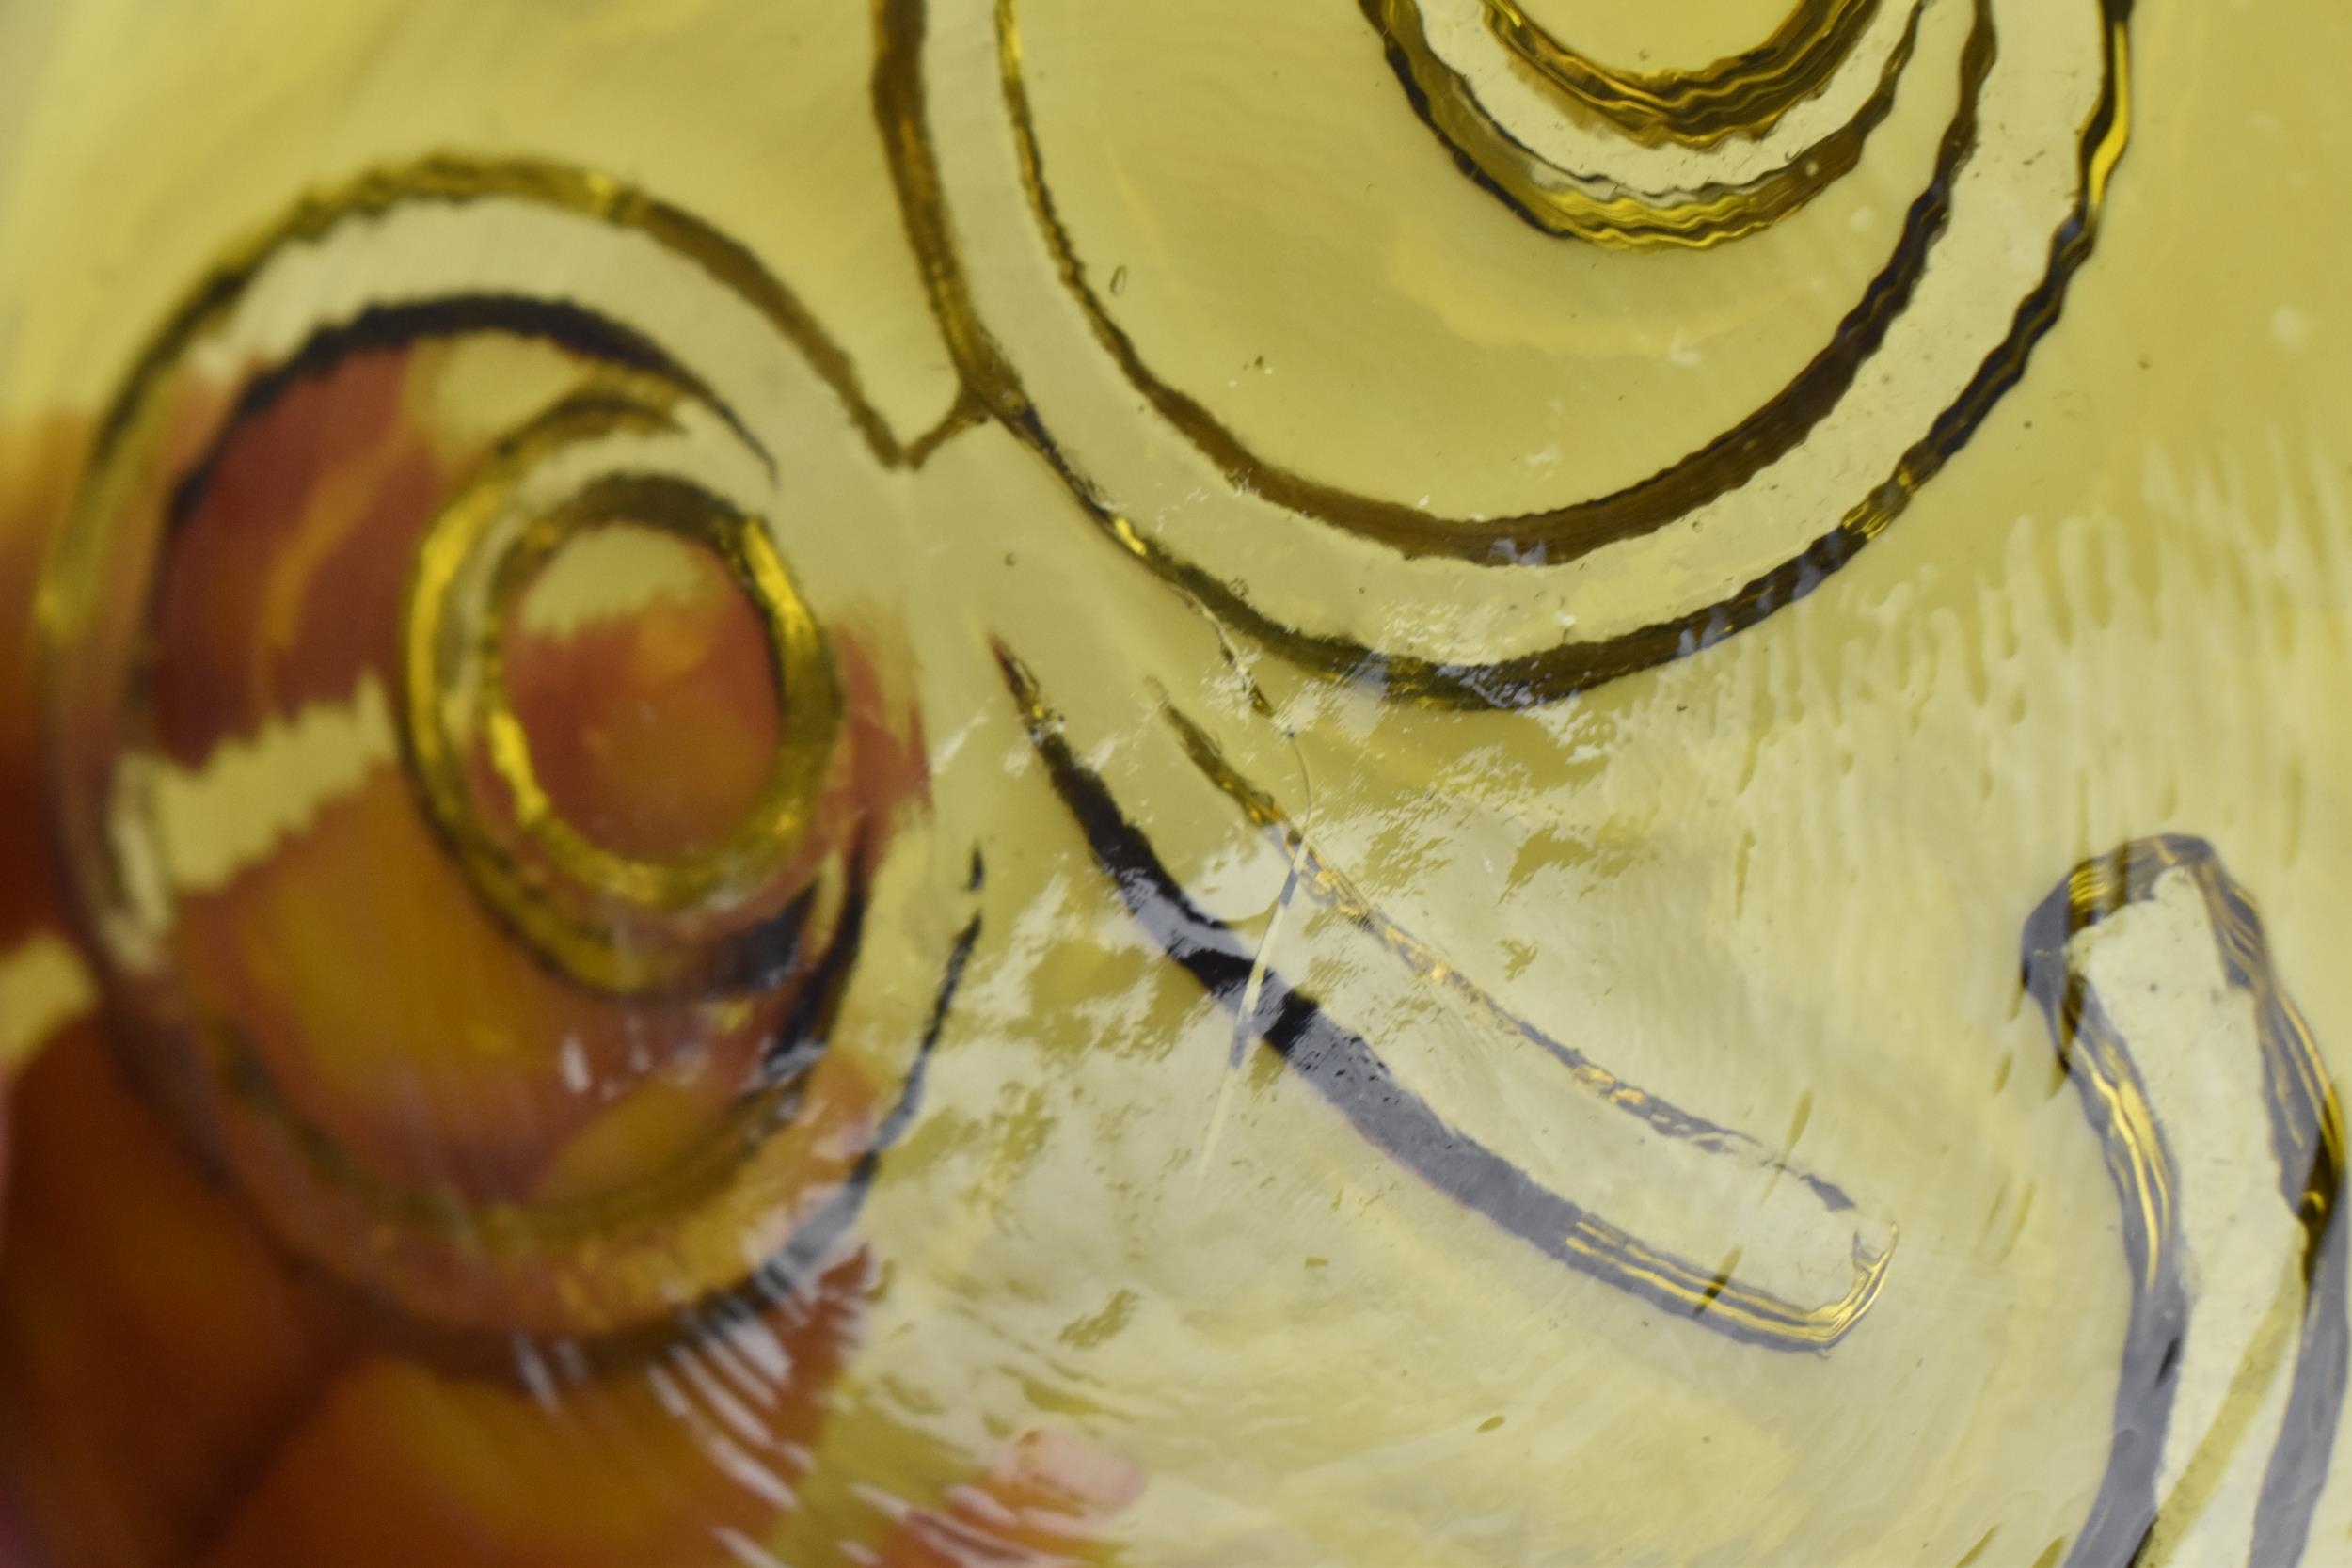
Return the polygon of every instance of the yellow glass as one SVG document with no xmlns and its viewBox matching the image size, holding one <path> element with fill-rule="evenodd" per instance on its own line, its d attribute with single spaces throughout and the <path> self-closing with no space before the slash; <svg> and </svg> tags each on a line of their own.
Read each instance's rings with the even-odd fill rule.
<svg viewBox="0 0 2352 1568">
<path fill-rule="evenodd" d="M 2352 18 L 2317 4 L 2195 8 L 2116 0 L 589 0 L 564 6 L 76 3 L 0 10 L 0 1064 L 9 1117 L 0 1254 L 0 1563 L 646 1567 L 833 1563 L 2328 1563 L 2352 1557 L 2344 1130 L 2334 1070 L 2352 1037 L 2352 718 L 2344 288 Z"/>
</svg>

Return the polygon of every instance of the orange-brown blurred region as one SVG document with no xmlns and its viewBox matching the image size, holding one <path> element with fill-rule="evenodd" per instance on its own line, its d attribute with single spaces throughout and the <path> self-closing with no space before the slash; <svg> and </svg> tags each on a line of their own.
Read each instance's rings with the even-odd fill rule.
<svg viewBox="0 0 2352 1568">
<path fill-rule="evenodd" d="M 2144 1568 L 2352 1563 L 2352 1279 L 2341 1078 L 2352 1062 L 2352 513 L 2348 11 L 2305 0 L 1283 0 L 79 1 L 0 8 L 0 1568 L 1264 1568 L 1579 1564 Z"/>
</svg>

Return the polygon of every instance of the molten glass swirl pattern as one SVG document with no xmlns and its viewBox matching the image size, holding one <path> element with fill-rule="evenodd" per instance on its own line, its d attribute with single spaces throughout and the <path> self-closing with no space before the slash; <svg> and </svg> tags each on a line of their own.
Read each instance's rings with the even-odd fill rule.
<svg viewBox="0 0 2352 1568">
<path fill-rule="evenodd" d="M 2346 166 L 2332 79 L 2352 19 L 2090 0 L 898 0 L 466 8 L 453 0 L 236 0 L 156 31 L 126 0 L 0 16 L 0 1566 L 657 1568 L 1449 1561 L 2130 1564 L 2332 1561 L 2352 1528 L 2343 1106 L 2352 986 L 2324 957 L 2352 925 L 2344 447 L 2352 404 L 2328 370 L 2344 230 L 2313 191 Z"/>
<path fill-rule="evenodd" d="M 713 310 L 762 325 L 772 356 L 797 352 L 724 272 L 735 252 L 682 218 L 559 169 L 439 162 L 323 196 L 204 291 L 165 331 L 108 421 L 44 610 L 61 823 L 114 985 L 138 1019 L 137 1069 L 301 1251 L 435 1329 L 596 1337 L 640 1329 L 844 1226 L 890 1107 L 913 1102 L 920 999 L 892 1055 L 849 1062 L 827 1051 L 894 840 L 918 822 L 926 794 L 920 727 L 882 624 L 822 619 L 780 555 L 771 512 L 812 503 L 683 352 L 708 355 Z M 379 963 L 404 979 L 395 997 L 347 981 Z M 596 294 L 623 299 L 660 278 L 627 324 Z"/>
<path fill-rule="evenodd" d="M 1255 179 L 1297 183 L 1322 214 L 1315 247 L 1186 222 L 1200 190 L 1124 191 L 1104 182 L 1142 138 L 1234 87 L 1196 76 L 1174 39 L 1243 26 L 1208 3 L 1120 28 L 1039 0 L 997 6 L 991 63 L 968 29 L 935 46 L 919 2 L 892 11 L 881 100 L 938 300 L 970 381 L 1042 451 L 1122 545 L 1210 606 L 1311 668 L 1336 673 L 1374 662 L 1393 688 L 1453 702 L 1547 702 L 1709 644 L 1808 592 L 1891 523 L 2017 379 L 2088 249 L 2129 124 L 2127 20 L 2090 0 L 1995 16 L 1993 3 L 1914 9 L 1880 59 L 1844 62 L 1880 84 L 1832 140 L 1792 151 L 1783 171 L 1710 196 L 1697 164 L 1655 182 L 1662 195 L 1585 198 L 1589 221 L 1538 225 L 1637 255 L 1555 254 L 1540 236 L 1484 231 L 1476 206 L 1497 191 L 1524 216 L 1531 209 L 1477 157 L 1463 153 L 1477 179 L 1405 214 L 1311 173 L 1341 127 L 1317 122 L 1312 94 L 1293 97 L 1294 135 L 1249 141 Z M 1844 296 L 1811 292 L 1794 309 L 1818 325 L 1809 343 L 1787 321 L 1721 324 L 1689 314 L 1690 292 L 1709 265 L 1746 277 L 1756 260 L 1719 246 L 1783 219 L 1861 166 L 1864 135 L 1900 107 L 1850 199 L 1805 221 L 1865 230 L 1882 261 Z M 1201 361 L 1227 328 L 1171 338 L 1190 311 L 1161 306 L 1147 325 L 1118 297 L 1142 271 L 1125 255 L 1149 255 L 1188 292 L 1254 270 L 1301 305 L 1287 320 L 1249 323 L 1258 352 L 1222 395 Z M 1525 325 L 1457 330 L 1442 349 L 1428 329 L 1428 284 L 1334 258 L 1376 254 L 1422 229 L 1476 235 L 1486 309 Z M 1422 8 L 1408 3 L 1371 10 L 1412 102 L 1455 151 L 1484 136 L 1529 156 L 1428 48 Z M 1778 359 L 1786 379 L 1708 424 L 1645 383 L 1730 353 L 1743 381 Z M 1645 367 L 1595 353 L 1595 306 L 1620 319 L 1660 310 L 1671 351 Z M 1401 354 L 1454 398 L 1439 410 L 1400 391 L 1343 398 L 1327 376 L 1378 389 Z M 1359 41 L 1302 18 L 1270 29 L 1269 52 L 1295 64 Z M 1569 404 L 1603 387 L 1646 412 L 1637 443 Z M 1407 477 L 1362 487 L 1427 442 L 1448 452 L 1446 489 Z M 988 105 L 1004 132 L 939 140 L 926 127 L 945 113 L 970 121 Z M 1669 269 L 1637 252 L 1670 241 L 1706 253 Z M 1061 48 L 1102 67 L 1134 50 L 1136 69 L 1056 69 Z M 1140 80 L 1173 97 L 1121 103 L 1112 83 Z M 1024 197 L 954 204 L 946 191 L 1013 187 Z M 1351 624 L 1361 595 L 1391 619 L 1376 632 Z M 2041 265 L 2022 269 L 2018 234 L 2031 221 Z M 1307 422 L 1327 401 L 1349 408 L 1345 422 Z M 1265 375 L 1303 375 L 1268 405 Z M 1604 482 L 1564 497 L 1554 472 Z M 1691 214 L 1650 205 L 1689 189 Z M 1338 358 L 1308 344 L 1358 343 Z M 1543 123 L 1578 122 L 1555 103 Z M 1443 612 L 1474 597 L 1479 616 Z"/>
</svg>

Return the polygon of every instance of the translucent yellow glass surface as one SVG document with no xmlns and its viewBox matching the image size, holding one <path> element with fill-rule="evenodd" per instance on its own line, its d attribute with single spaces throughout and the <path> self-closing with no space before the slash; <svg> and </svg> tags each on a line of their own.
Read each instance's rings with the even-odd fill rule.
<svg viewBox="0 0 2352 1568">
<path fill-rule="evenodd" d="M 2349 11 L 2312 0 L 588 0 L 72 1 L 0 10 L 0 1568 L 1477 1564 L 2172 1565 L 2352 1562 L 2343 1075 L 2352 1063 L 2352 404 Z"/>
</svg>

